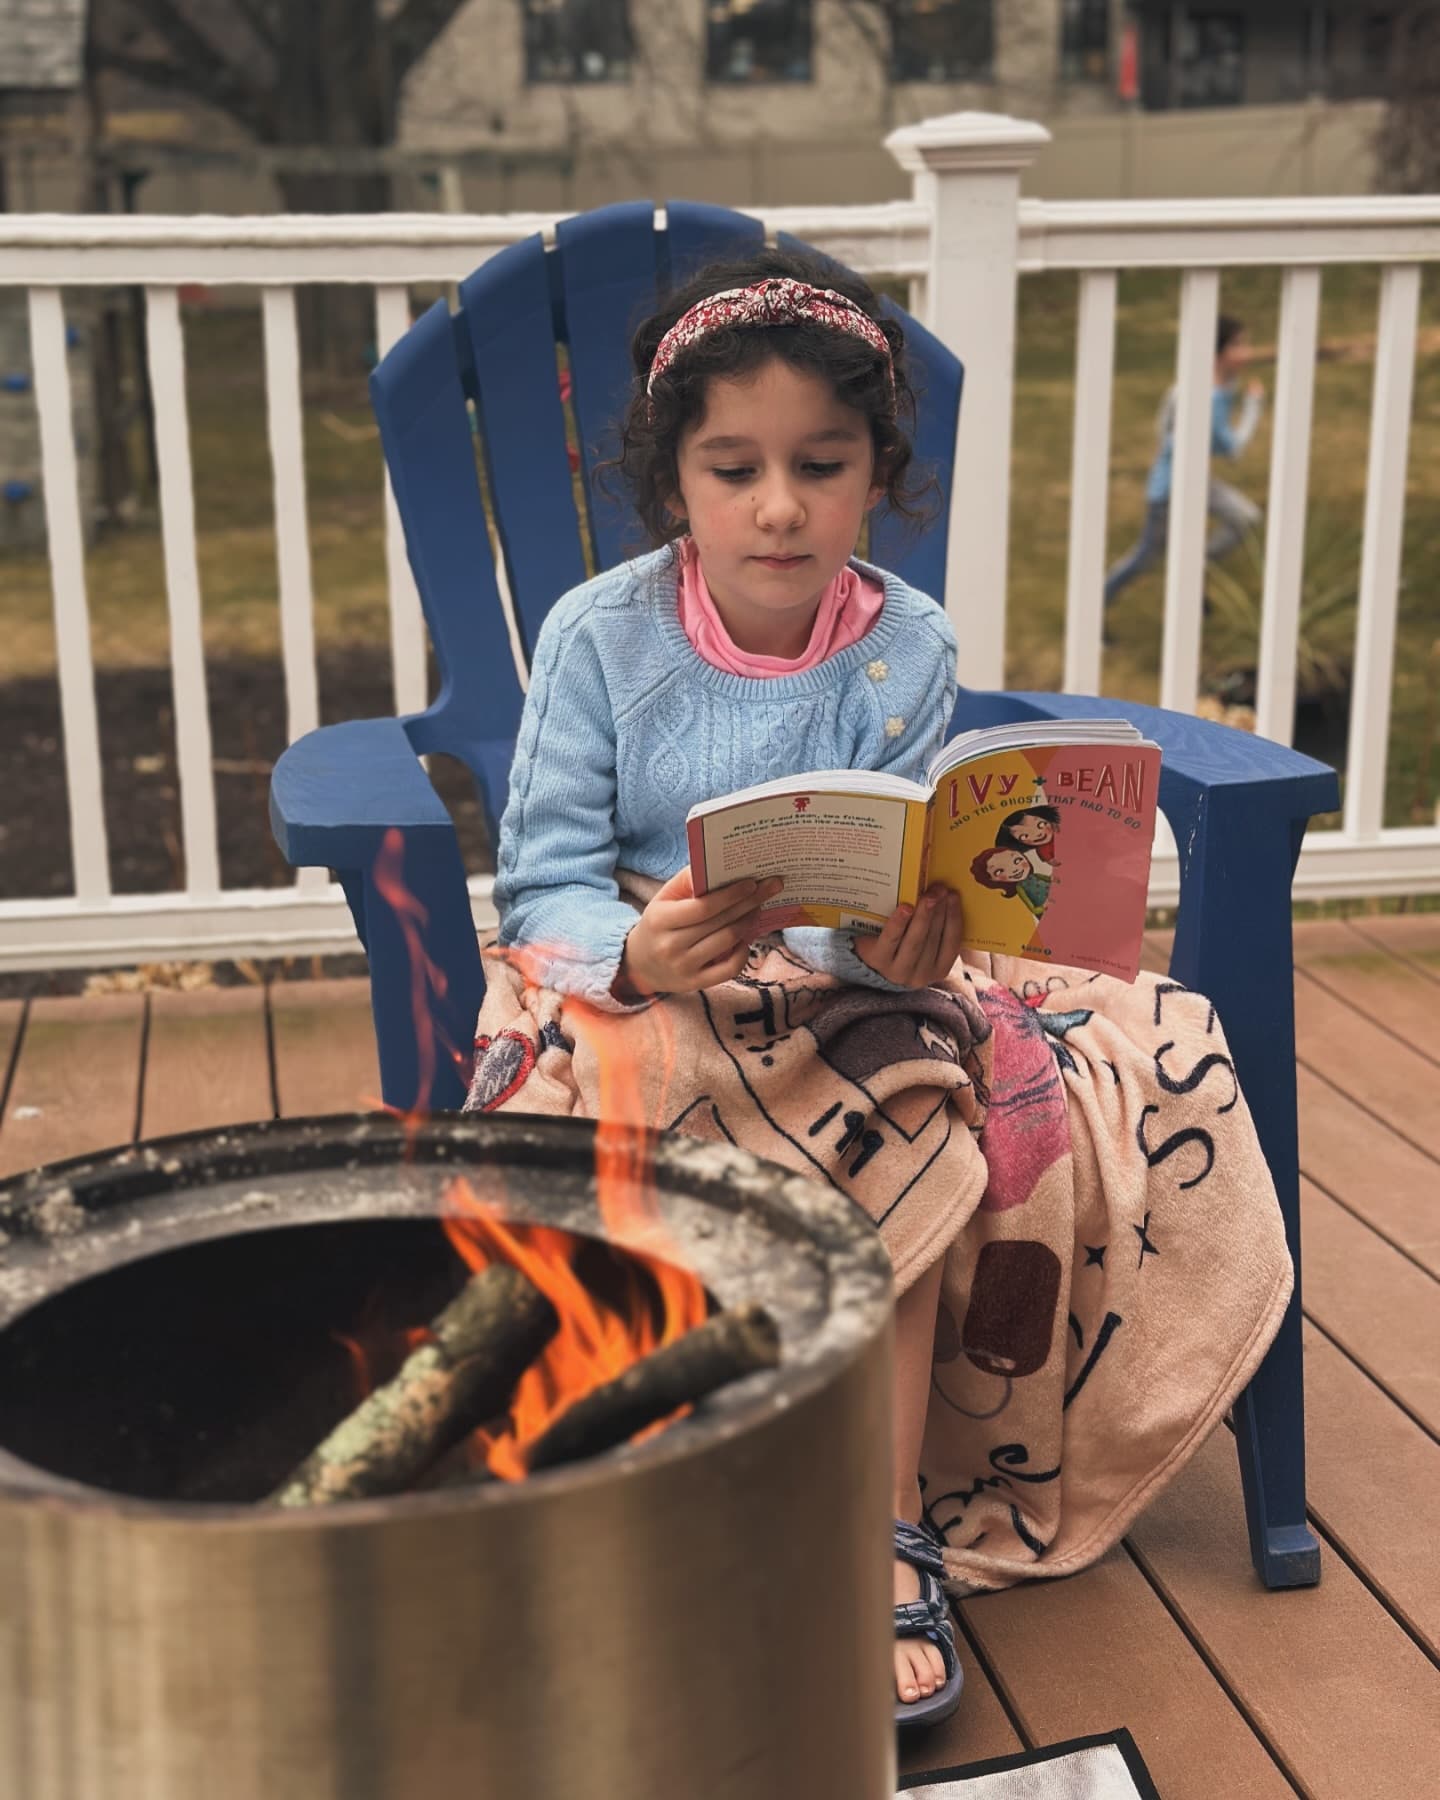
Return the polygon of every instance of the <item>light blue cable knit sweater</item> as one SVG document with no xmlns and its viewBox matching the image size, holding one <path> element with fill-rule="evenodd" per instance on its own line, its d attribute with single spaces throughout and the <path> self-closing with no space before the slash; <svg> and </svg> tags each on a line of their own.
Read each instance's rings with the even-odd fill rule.
<svg viewBox="0 0 1440 1800">
<path fill-rule="evenodd" d="M 690 644 L 678 617 L 678 565 L 667 547 L 620 566 L 571 591 L 553 606 L 536 645 L 501 829 L 495 890 L 502 943 L 541 952 L 534 979 L 610 1010 L 628 1010 L 609 993 L 636 910 L 618 894 L 617 868 L 666 881 L 687 862 L 686 814 L 695 803 L 785 775 L 832 768 L 884 770 L 917 780 L 948 729 L 956 694 L 954 634 L 941 607 L 894 576 L 857 561 L 853 566 L 885 587 L 885 605 L 866 636 L 811 669 L 763 680 L 734 675 L 709 665 Z M 852 934 L 807 928 L 785 931 L 786 945 L 811 966 L 854 983 L 894 989 L 855 955 Z"/>
</svg>

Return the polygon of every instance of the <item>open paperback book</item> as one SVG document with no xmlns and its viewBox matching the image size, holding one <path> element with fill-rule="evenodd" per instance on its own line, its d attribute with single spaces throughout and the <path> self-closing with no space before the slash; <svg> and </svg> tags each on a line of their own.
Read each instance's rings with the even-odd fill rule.
<svg viewBox="0 0 1440 1800">
<path fill-rule="evenodd" d="M 808 924 L 873 934 L 899 905 L 914 904 L 931 882 L 951 887 L 963 900 L 964 947 L 1077 966 L 1133 980 L 1140 963 L 1161 752 L 1126 720 L 1023 721 L 964 733 L 946 743 L 929 763 L 924 784 L 866 770 L 821 771 L 769 782 L 699 804 L 687 816 L 690 859 L 696 895 L 744 878 L 784 877 L 785 890 L 762 910 L 766 930 Z"/>
</svg>

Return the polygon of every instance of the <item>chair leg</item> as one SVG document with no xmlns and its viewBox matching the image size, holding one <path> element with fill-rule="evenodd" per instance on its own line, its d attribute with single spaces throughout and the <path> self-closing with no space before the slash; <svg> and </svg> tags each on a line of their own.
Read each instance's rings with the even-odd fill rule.
<svg viewBox="0 0 1440 1800">
<path fill-rule="evenodd" d="M 1301 1312 L 1297 1294 L 1260 1369 L 1235 1405 L 1234 1418 L 1252 1561 L 1265 1586 L 1270 1589 L 1317 1585 L 1321 1576 L 1319 1544 L 1306 1522 L 1304 1421 L 1294 1397 L 1303 1391 Z"/>
<path fill-rule="evenodd" d="M 1234 1411 L 1252 1561 L 1267 1589 L 1311 1585 L 1320 1581 L 1320 1547 L 1306 1520 L 1298 1149 L 1294 1044 L 1293 959 L 1290 886 L 1304 824 L 1257 819 L 1243 798 L 1233 809 L 1213 803 L 1180 841 L 1189 843 L 1196 865 L 1185 888 L 1170 971 L 1176 979 L 1203 992 L 1215 1003 L 1279 1198 L 1295 1274 L 1295 1288 L 1282 1326 L 1266 1357 Z"/>
<path fill-rule="evenodd" d="M 343 874 L 342 883 L 370 962 L 372 1005 L 384 1103 L 402 1112 L 458 1110 L 466 1094 L 474 1026 L 485 987 L 463 866 L 453 833 L 396 832 L 368 870 Z"/>
</svg>

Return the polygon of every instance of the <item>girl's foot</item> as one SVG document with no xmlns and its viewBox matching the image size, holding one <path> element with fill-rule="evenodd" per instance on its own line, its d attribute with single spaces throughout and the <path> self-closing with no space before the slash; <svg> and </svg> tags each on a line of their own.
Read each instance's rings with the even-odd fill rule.
<svg viewBox="0 0 1440 1800">
<path fill-rule="evenodd" d="M 932 1696 L 945 1681 L 945 1660 L 936 1645 L 922 1638 L 897 1638 L 894 1645 L 896 1692 L 902 1706 Z M 920 1573 L 905 1561 L 897 1559 L 894 1564 L 894 1597 L 896 1605 L 915 1601 L 921 1597 Z"/>
</svg>

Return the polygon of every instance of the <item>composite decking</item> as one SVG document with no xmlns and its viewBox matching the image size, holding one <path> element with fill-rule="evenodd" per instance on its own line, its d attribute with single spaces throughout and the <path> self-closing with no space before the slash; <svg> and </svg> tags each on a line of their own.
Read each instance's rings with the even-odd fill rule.
<svg viewBox="0 0 1440 1800">
<path fill-rule="evenodd" d="M 1234 1442 L 1220 1429 L 1113 1553 L 1080 1576 L 970 1600 L 960 1608 L 968 1688 L 959 1716 L 906 1751 L 907 1770 L 941 1767 L 1126 1724 L 1137 1740 L 1165 1800 L 1421 1800 L 1440 1794 L 1440 913 L 1303 924 L 1296 931 L 1309 1491 L 1314 1526 L 1322 1541 L 1323 1582 L 1313 1590 L 1266 1594 L 1249 1568 Z M 364 982 L 319 982 L 0 1003 L 0 1174 L 137 1139 L 261 1118 L 353 1110 L 379 1093 Z M 1165 944 L 1155 939 L 1150 957 L 1163 968 Z"/>
</svg>

